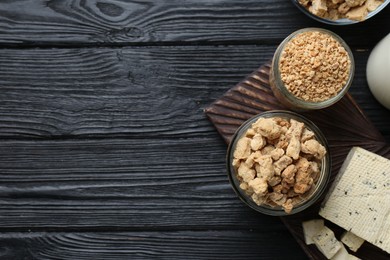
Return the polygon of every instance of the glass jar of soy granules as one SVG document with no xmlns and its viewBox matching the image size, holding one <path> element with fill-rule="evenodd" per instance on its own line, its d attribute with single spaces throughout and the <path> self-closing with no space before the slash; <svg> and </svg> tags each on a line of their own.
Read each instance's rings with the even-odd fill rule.
<svg viewBox="0 0 390 260">
<path fill-rule="evenodd" d="M 288 108 L 293 110 L 300 111 L 318 109 L 324 108 L 332 105 L 341 99 L 347 92 L 353 80 L 355 66 L 352 52 L 346 43 L 337 35 L 330 31 L 318 28 L 306 28 L 297 31 L 288 36 L 279 46 L 274 55 L 271 67 L 270 76 L 270 84 L 274 94 L 281 103 Z"/>
</svg>

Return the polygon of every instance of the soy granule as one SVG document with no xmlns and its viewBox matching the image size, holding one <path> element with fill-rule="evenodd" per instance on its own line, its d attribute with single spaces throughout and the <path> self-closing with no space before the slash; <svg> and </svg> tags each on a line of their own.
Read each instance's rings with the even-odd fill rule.
<svg viewBox="0 0 390 260">
<path fill-rule="evenodd" d="M 279 65 L 279 69 L 281 78 L 288 91 L 298 98 L 310 102 L 321 102 L 336 96 L 343 88 L 346 84 L 349 77 L 351 66 L 351 61 L 347 51 L 335 38 L 328 34 L 316 31 L 307 31 L 297 35 L 286 44 L 281 54 Z"/>
</svg>

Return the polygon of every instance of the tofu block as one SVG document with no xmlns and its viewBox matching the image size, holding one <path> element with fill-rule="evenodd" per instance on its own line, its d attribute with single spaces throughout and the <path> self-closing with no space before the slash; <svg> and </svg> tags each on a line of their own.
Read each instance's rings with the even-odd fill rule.
<svg viewBox="0 0 390 260">
<path fill-rule="evenodd" d="M 349 231 L 389 253 L 390 253 L 390 160 L 360 148 L 354 146 L 350 151 L 325 199 L 319 214 L 326 219 Z"/>
<path fill-rule="evenodd" d="M 341 242 L 341 246 L 340 250 L 330 259 L 333 260 L 359 260 L 361 259 L 353 255 L 349 254 L 347 250 Z"/>
<path fill-rule="evenodd" d="M 361 259 L 353 255 L 349 254 L 348 253 L 348 258 L 345 259 L 348 260 L 361 260 Z"/>
<path fill-rule="evenodd" d="M 305 242 L 307 245 L 312 244 L 314 244 L 313 238 L 324 226 L 324 220 L 322 219 L 312 219 L 314 220 L 304 221 L 302 224 L 305 240 Z"/>
<path fill-rule="evenodd" d="M 364 239 L 361 238 L 352 233 L 352 232 L 347 231 L 345 232 L 344 232 L 341 238 L 341 242 L 343 242 L 348 248 L 354 252 L 356 252 L 361 246 L 364 242 Z"/>
<path fill-rule="evenodd" d="M 341 244 L 341 248 L 339 250 L 331 259 L 332 260 L 349 260 L 349 254 L 347 250 L 344 246 L 345 245 Z"/>
<path fill-rule="evenodd" d="M 341 249 L 342 245 L 342 243 L 336 239 L 336 238 L 332 230 L 331 231 L 328 227 L 324 226 L 313 238 L 314 243 L 321 252 L 328 259 L 330 259 L 335 256 L 337 252 Z"/>
</svg>

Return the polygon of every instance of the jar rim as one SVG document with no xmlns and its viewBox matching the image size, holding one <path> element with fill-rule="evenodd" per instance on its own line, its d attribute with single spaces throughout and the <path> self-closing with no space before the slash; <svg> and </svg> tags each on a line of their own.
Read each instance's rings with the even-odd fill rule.
<svg viewBox="0 0 390 260">
<path fill-rule="evenodd" d="M 277 81 L 275 85 L 290 105 L 298 109 L 308 110 L 319 109 L 328 107 L 332 105 L 341 99 L 347 92 L 352 84 L 354 76 L 355 70 L 355 63 L 352 51 L 345 41 L 339 36 L 331 31 L 325 29 L 313 27 L 308 27 L 296 31 L 292 33 L 283 40 L 276 50 L 272 62 L 271 66 L 274 80 Z M 349 75 L 346 83 L 338 93 L 334 96 L 330 98 L 323 101 L 318 102 L 314 102 L 306 101 L 297 97 L 289 91 L 283 82 L 280 76 L 279 65 L 280 61 L 280 57 L 283 51 L 286 44 L 295 37 L 300 34 L 309 31 L 318 31 L 329 35 L 339 42 L 347 52 L 351 63 L 350 66 Z"/>
<path fill-rule="evenodd" d="M 321 196 L 325 190 L 329 181 L 331 173 L 331 160 L 328 143 L 323 133 L 312 121 L 297 113 L 285 110 L 273 110 L 265 112 L 256 115 L 244 122 L 236 131 L 232 138 L 227 151 L 226 164 L 229 181 L 233 189 L 237 195 L 246 205 L 255 210 L 264 214 L 274 216 L 288 216 L 302 211 L 314 204 Z M 286 213 L 281 206 L 273 207 L 266 205 L 257 205 L 240 187 L 240 182 L 236 175 L 237 173 L 232 164 L 234 151 L 238 141 L 252 124 L 260 118 L 271 118 L 274 117 L 278 117 L 290 119 L 294 119 L 305 124 L 305 127 L 314 132 L 316 138 L 325 148 L 327 152 L 321 162 L 321 172 L 315 188 L 308 197 L 305 197 L 302 201 L 295 205 L 290 213 Z"/>
</svg>

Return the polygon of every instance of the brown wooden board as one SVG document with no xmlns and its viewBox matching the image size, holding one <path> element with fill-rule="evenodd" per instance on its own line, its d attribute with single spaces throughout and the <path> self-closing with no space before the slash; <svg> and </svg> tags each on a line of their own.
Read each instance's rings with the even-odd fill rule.
<svg viewBox="0 0 390 260">
<path fill-rule="evenodd" d="M 316 111 L 305 112 L 301 114 L 313 121 L 323 132 L 327 139 L 329 144 L 332 161 L 332 176 L 328 188 L 332 183 L 348 153 L 351 148 L 355 146 L 359 146 L 390 159 L 390 146 L 380 133 L 365 115 L 351 96 L 348 93 L 343 99 L 334 105 L 328 108 Z M 257 114 L 266 111 L 278 109 L 285 109 L 274 96 L 270 88 L 268 78 L 269 78 L 270 62 L 268 62 L 248 76 L 205 109 L 206 114 L 226 142 L 229 143 L 237 128 L 248 119 Z M 314 246 L 305 244 L 301 225 L 302 221 L 320 217 L 318 213 L 321 203 L 326 193 L 321 198 L 316 204 L 300 213 L 290 216 L 280 218 L 304 250 L 311 259 L 326 259 Z M 363 259 L 389 259 L 390 255 L 378 248 L 366 242 L 365 242 L 358 252 L 353 254 Z M 343 230 L 339 227 L 327 221 L 326 225 L 332 228 L 339 239 Z"/>
</svg>

